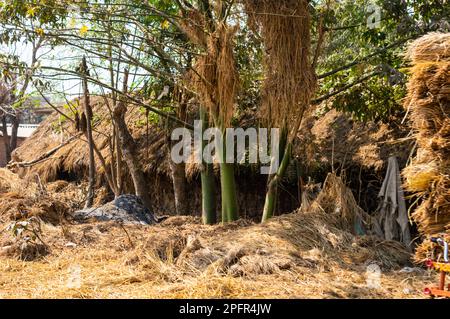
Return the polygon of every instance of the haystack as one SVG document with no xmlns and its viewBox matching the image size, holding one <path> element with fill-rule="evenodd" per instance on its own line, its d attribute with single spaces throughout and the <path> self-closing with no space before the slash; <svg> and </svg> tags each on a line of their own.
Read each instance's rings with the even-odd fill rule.
<svg viewBox="0 0 450 319">
<path fill-rule="evenodd" d="M 32 217 L 53 224 L 58 224 L 72 211 L 80 208 L 85 200 L 83 188 L 87 185 L 75 185 L 63 181 L 59 181 L 43 184 L 39 178 L 25 180 L 8 170 L 1 168 L 0 173 L 0 222 L 21 221 L 26 220 Z"/>
<path fill-rule="evenodd" d="M 25 182 L 18 177 L 20 176 L 18 176 L 12 172 L 6 169 L 0 168 L 0 194 L 19 190 L 23 188 Z"/>
<path fill-rule="evenodd" d="M 217 272 L 234 276 L 254 277 L 255 275 L 270 274 L 301 268 L 314 268 L 320 263 L 325 263 L 330 267 L 350 267 L 367 263 L 376 262 L 386 268 L 396 268 L 409 262 L 409 254 L 401 243 L 383 240 L 371 235 L 354 235 L 359 232 L 356 228 L 369 230 L 371 221 L 369 216 L 357 205 L 352 193 L 338 176 L 329 173 L 323 189 L 317 198 L 309 205 L 303 207 L 294 213 L 275 218 L 262 225 L 253 225 L 246 227 L 240 227 L 235 231 L 231 231 L 220 235 L 221 241 L 209 234 L 192 235 L 187 238 L 185 247 L 176 260 L 177 266 L 193 271 Z"/>
<path fill-rule="evenodd" d="M 410 46 L 407 54 L 412 63 L 410 80 L 408 84 L 408 95 L 406 99 L 405 106 L 409 113 L 409 118 L 416 135 L 418 147 L 417 155 L 410 166 L 403 171 L 407 190 L 413 193 L 421 198 L 421 203 L 412 214 L 413 219 L 417 222 L 419 230 L 422 235 L 437 235 L 443 233 L 450 234 L 450 118 L 450 33 L 431 33 L 413 42 Z M 426 257 L 424 253 L 427 249 L 419 249 L 420 253 L 415 257 L 419 260 Z"/>
<path fill-rule="evenodd" d="M 294 154 L 299 157 L 307 157 L 304 162 L 308 163 L 310 170 L 314 170 L 315 166 L 332 169 L 348 169 L 353 167 L 382 176 L 385 171 L 389 157 L 394 156 L 398 158 L 400 166 L 404 166 L 414 145 L 414 140 L 408 137 L 409 129 L 403 126 L 396 125 L 394 121 L 386 123 L 371 121 L 364 122 L 353 119 L 351 114 L 328 108 L 328 104 L 324 104 L 311 109 L 304 117 L 294 149 Z"/>
</svg>

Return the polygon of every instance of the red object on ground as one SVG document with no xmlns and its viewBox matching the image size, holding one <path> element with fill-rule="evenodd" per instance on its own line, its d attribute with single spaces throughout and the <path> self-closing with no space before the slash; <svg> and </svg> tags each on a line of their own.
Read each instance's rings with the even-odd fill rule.
<svg viewBox="0 0 450 319">
<path fill-rule="evenodd" d="M 439 286 L 437 287 L 425 288 L 424 290 L 424 294 L 431 297 L 441 297 L 450 298 L 450 284 L 445 287 L 445 284 L 447 272 L 445 271 L 440 271 L 440 275 Z"/>
</svg>

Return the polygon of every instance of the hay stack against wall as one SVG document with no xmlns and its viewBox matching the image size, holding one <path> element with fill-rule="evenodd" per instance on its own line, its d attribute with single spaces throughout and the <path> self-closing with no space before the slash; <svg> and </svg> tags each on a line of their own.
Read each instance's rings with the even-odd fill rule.
<svg viewBox="0 0 450 319">
<path fill-rule="evenodd" d="M 403 172 L 406 182 L 406 189 L 421 198 L 420 204 L 412 214 L 412 218 L 417 222 L 421 235 L 432 235 L 445 232 L 450 236 L 450 75 L 450 33 L 431 33 L 418 39 L 411 44 L 408 51 L 408 58 L 412 61 L 411 76 L 408 86 L 408 94 L 405 105 L 409 112 L 409 118 L 417 138 L 417 156 Z"/>
</svg>

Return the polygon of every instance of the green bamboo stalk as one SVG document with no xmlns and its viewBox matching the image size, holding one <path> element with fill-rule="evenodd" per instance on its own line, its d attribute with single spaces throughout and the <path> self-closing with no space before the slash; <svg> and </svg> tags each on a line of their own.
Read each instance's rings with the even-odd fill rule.
<svg viewBox="0 0 450 319">
<path fill-rule="evenodd" d="M 226 163 L 226 151 L 227 137 L 225 131 L 227 130 L 223 130 L 223 148 L 219 155 L 221 161 L 220 167 L 221 189 L 222 220 L 223 223 L 234 221 L 239 219 L 237 199 L 236 186 L 234 171 L 234 163 Z"/>
<path fill-rule="evenodd" d="M 212 164 L 205 164 L 203 169 L 201 173 L 202 197 L 202 215 L 203 223 L 209 225 L 217 223 L 216 210 L 216 188 L 214 176 L 213 168 Z"/>
<path fill-rule="evenodd" d="M 277 197 L 278 187 L 280 182 L 284 176 L 291 159 L 292 144 L 288 143 L 285 148 L 281 163 L 279 168 L 276 173 L 270 177 L 268 185 L 268 189 L 266 194 L 265 203 L 263 211 L 262 222 L 266 221 L 273 217 Z"/>
<path fill-rule="evenodd" d="M 203 155 L 202 158 L 201 182 L 202 202 L 202 219 L 204 224 L 214 224 L 217 222 L 216 209 L 216 187 L 214 173 L 213 168 L 213 164 L 207 163 L 203 160 Z M 207 115 L 204 108 L 200 108 L 200 118 L 202 122 L 202 136 L 204 130 L 208 125 L 207 119 Z M 206 145 L 206 141 L 202 140 L 202 152 Z"/>
<path fill-rule="evenodd" d="M 238 208 L 236 192 L 236 186 L 234 172 L 234 164 L 227 163 L 223 162 L 220 166 L 221 182 L 222 209 L 222 222 L 229 222 L 237 220 L 239 217 L 238 212 Z"/>
</svg>

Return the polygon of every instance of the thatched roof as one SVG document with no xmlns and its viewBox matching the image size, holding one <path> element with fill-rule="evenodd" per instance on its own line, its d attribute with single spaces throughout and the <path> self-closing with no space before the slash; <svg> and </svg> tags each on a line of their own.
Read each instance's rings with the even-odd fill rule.
<svg viewBox="0 0 450 319">
<path fill-rule="evenodd" d="M 88 147 L 84 136 L 79 135 L 73 123 L 54 111 L 39 127 L 13 154 L 13 162 L 27 162 L 35 160 L 42 154 L 67 142 L 66 144 L 49 157 L 25 169 L 20 169 L 21 175 L 29 175 L 37 173 L 43 181 L 56 181 L 61 173 L 73 174 L 77 176 L 83 176 L 86 172 L 88 165 Z M 165 136 L 164 131 L 156 125 L 149 124 L 149 135 L 146 134 L 147 125 L 146 114 L 136 107 L 129 107 L 126 117 L 126 121 L 133 136 L 139 144 L 140 156 L 145 172 L 149 173 L 153 172 L 159 174 L 169 174 L 169 167 L 166 159 Z M 104 97 L 91 98 L 94 115 L 94 141 L 109 165 L 111 160 L 109 145 L 112 134 L 111 117 Z M 101 176 L 104 172 L 96 155 L 98 171 Z M 83 101 L 79 101 L 79 109 L 83 108 Z M 72 103 L 77 104 L 77 99 Z M 66 114 L 70 112 L 65 109 Z M 78 134 L 79 136 L 74 138 Z"/>
<path fill-rule="evenodd" d="M 319 107 L 304 119 L 295 150 L 296 155 L 302 160 L 306 155 L 306 162 L 312 167 L 329 167 L 333 165 L 335 169 L 346 168 L 354 166 L 380 173 L 386 166 L 387 161 L 390 156 L 397 156 L 401 166 L 405 164 L 415 141 L 408 137 L 409 128 L 398 126 L 393 122 L 389 124 L 371 121 L 365 123 L 354 119 L 350 114 L 334 110 L 324 111 Z"/>
<path fill-rule="evenodd" d="M 55 148 L 61 147 L 49 157 L 25 168 L 15 168 L 22 177 L 33 176 L 38 174 L 43 181 L 48 182 L 60 179 L 60 173 L 72 175 L 79 179 L 87 176 L 88 162 L 88 148 L 86 139 L 76 131 L 75 124 L 66 119 L 62 119 L 60 114 L 54 111 L 38 128 L 13 154 L 13 162 L 18 163 L 35 161 L 43 154 Z M 168 142 L 163 119 L 157 123 L 151 120 L 148 124 L 148 135 L 147 128 L 146 112 L 136 107 L 129 107 L 126 117 L 126 122 L 131 133 L 138 144 L 140 159 L 143 164 L 144 174 L 171 177 L 169 163 Z M 105 97 L 96 97 L 91 99 L 94 115 L 94 129 L 93 134 L 95 143 L 100 150 L 107 164 L 112 163 L 108 144 L 112 133 L 111 120 L 108 107 L 105 101 Z M 254 112 L 241 111 L 237 116 L 240 127 L 257 127 Z M 201 165 L 196 163 L 194 152 L 186 165 L 186 175 L 188 179 L 193 179 L 200 175 Z M 198 112 L 196 103 L 190 103 L 189 107 L 193 117 L 187 121 L 192 122 Z M 103 175 L 104 171 L 101 166 L 98 157 L 96 156 L 98 174 Z M 78 109 L 83 110 L 83 101 L 74 100 L 72 104 L 79 104 Z M 214 166 L 217 175 L 219 168 L 218 161 Z M 252 165 L 255 171 L 258 165 Z"/>
</svg>

